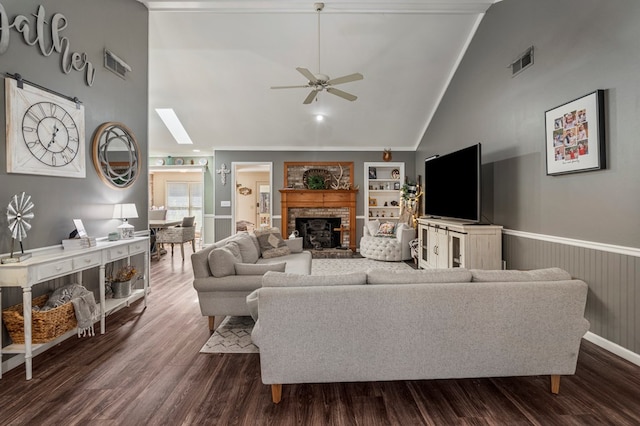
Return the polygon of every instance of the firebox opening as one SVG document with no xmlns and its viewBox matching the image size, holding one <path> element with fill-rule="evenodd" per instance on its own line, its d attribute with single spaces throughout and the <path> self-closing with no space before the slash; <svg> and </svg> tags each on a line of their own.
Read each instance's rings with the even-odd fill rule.
<svg viewBox="0 0 640 426">
<path fill-rule="evenodd" d="M 303 248 L 310 249 L 337 248 L 341 246 L 341 232 L 334 230 L 341 227 L 341 218 L 296 218 L 295 221 L 296 230 L 303 239 Z"/>
</svg>

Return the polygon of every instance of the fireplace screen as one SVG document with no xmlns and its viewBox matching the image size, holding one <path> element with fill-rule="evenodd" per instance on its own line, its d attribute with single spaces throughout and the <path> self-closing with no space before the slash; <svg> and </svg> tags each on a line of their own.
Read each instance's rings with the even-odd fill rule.
<svg viewBox="0 0 640 426">
<path fill-rule="evenodd" d="M 303 240 L 303 247 L 309 249 L 335 248 L 341 246 L 341 233 L 337 230 L 341 225 L 341 218 L 296 218 L 296 229 Z"/>
</svg>

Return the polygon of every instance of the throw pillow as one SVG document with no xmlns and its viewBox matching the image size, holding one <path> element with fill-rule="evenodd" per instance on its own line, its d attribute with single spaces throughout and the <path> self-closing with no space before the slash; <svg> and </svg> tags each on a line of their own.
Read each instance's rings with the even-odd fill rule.
<svg viewBox="0 0 640 426">
<path fill-rule="evenodd" d="M 453 269 L 436 269 L 404 271 L 394 271 L 386 269 L 370 269 L 367 273 L 367 278 L 368 284 L 411 284 L 444 283 L 456 283 L 471 282 L 472 275 L 469 270 L 462 268 L 457 268 Z"/>
<path fill-rule="evenodd" d="M 228 242 L 225 246 L 211 250 L 208 257 L 209 267 L 213 276 L 218 278 L 236 274 L 234 264 L 243 262 L 240 254 L 240 250 L 238 246 L 235 242 Z"/>
<path fill-rule="evenodd" d="M 317 286 L 350 285 L 362 285 L 366 284 L 366 272 L 354 272 L 345 274 L 327 275 L 307 275 L 279 272 L 270 272 L 264 274 L 262 281 L 262 287 L 294 287 Z"/>
<path fill-rule="evenodd" d="M 244 263 L 235 263 L 235 271 L 236 275 L 264 275 L 267 271 L 285 272 L 286 262 L 281 262 L 277 263 L 264 264 Z"/>
<path fill-rule="evenodd" d="M 375 236 L 378 232 L 378 230 L 380 226 L 380 222 L 377 218 L 376 220 L 366 222 L 367 230 L 368 228 L 370 235 Z"/>
<path fill-rule="evenodd" d="M 561 268 L 548 268 L 544 269 L 540 269 L 527 271 L 513 270 L 479 270 L 475 269 L 471 270 L 473 277 L 472 281 L 477 282 L 521 282 L 544 281 L 571 280 L 572 278 L 570 274 Z"/>
<path fill-rule="evenodd" d="M 278 228 L 271 228 L 263 230 L 257 230 L 254 232 L 258 240 L 260 247 L 262 258 L 267 259 L 287 255 L 291 253 L 291 251 L 283 239 Z"/>
<path fill-rule="evenodd" d="M 386 222 L 382 224 L 381 224 L 378 230 L 377 234 L 375 234 L 375 236 L 382 237 L 395 237 L 395 223 L 390 222 Z"/>
<path fill-rule="evenodd" d="M 240 232 L 233 237 L 232 240 L 234 242 L 238 245 L 242 259 L 242 263 L 256 263 L 260 256 L 260 252 L 258 248 L 257 248 L 249 234 L 245 232 Z"/>
</svg>

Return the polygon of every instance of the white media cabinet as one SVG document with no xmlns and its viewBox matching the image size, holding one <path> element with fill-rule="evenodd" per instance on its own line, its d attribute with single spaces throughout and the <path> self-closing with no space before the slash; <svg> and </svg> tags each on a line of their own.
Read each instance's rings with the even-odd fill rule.
<svg viewBox="0 0 640 426">
<path fill-rule="evenodd" d="M 96 246 L 85 249 L 71 250 L 63 249 L 62 245 L 33 250 L 31 258 L 19 263 L 0 264 L 0 307 L 3 287 L 22 287 L 25 344 L 13 344 L 3 347 L 0 332 L 0 361 L 3 354 L 17 354 L 20 360 L 24 359 L 27 380 L 32 379 L 32 357 L 68 338 L 77 334 L 76 328 L 49 342 L 41 344 L 32 344 L 32 321 L 31 317 L 32 301 L 32 287 L 54 279 L 74 274 L 77 283 L 82 284 L 82 272 L 94 268 L 99 268 L 99 281 L 100 333 L 105 334 L 105 316 L 141 298 L 146 302 L 149 281 L 149 237 L 144 236 L 116 241 L 98 241 Z M 134 289 L 129 297 L 116 299 L 105 299 L 105 267 L 108 263 L 123 259 L 130 261 L 130 256 L 144 254 L 143 289 Z M 0 363 L 0 379 L 4 365 Z"/>
<path fill-rule="evenodd" d="M 462 221 L 426 218 L 419 218 L 418 223 L 418 236 L 419 240 L 418 259 L 418 267 L 423 268 L 450 268 L 461 267 L 469 269 L 476 269 L 497 270 L 502 269 L 502 226 L 494 225 L 480 225 Z"/>
</svg>

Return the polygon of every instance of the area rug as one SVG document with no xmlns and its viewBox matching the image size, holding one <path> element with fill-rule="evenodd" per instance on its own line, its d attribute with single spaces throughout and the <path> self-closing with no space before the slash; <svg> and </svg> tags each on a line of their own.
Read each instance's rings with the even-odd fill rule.
<svg viewBox="0 0 640 426">
<path fill-rule="evenodd" d="M 369 269 L 412 270 L 413 268 L 405 262 L 391 262 L 379 261 L 367 258 L 354 258 L 350 259 L 312 259 L 312 275 L 321 275 L 340 274 L 354 272 L 366 271 Z"/>
<path fill-rule="evenodd" d="M 258 347 L 253 344 L 251 338 L 251 332 L 255 323 L 251 317 L 227 316 L 206 343 L 201 349 L 199 353 L 259 353 Z"/>
<path fill-rule="evenodd" d="M 258 353 L 260 349 L 251 342 L 251 334 L 254 324 L 252 317 L 239 317 L 231 316 L 225 318 L 200 351 L 202 353 Z M 386 262 L 363 258 L 354 258 L 350 259 L 312 259 L 312 275 L 325 275 L 364 271 L 371 269 L 408 270 L 414 269 L 404 262 Z"/>
</svg>

